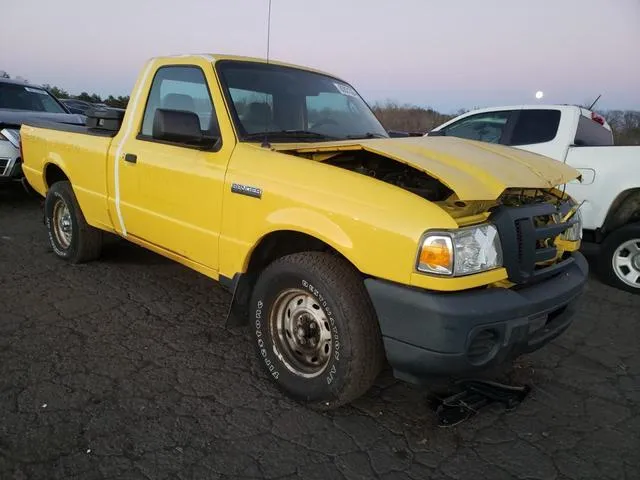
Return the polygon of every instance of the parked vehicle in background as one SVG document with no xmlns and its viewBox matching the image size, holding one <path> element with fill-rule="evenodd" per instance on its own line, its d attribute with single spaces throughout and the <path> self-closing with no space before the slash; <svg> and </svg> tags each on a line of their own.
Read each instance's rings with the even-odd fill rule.
<svg viewBox="0 0 640 480">
<path fill-rule="evenodd" d="M 21 157 L 19 144 L 20 140 L 20 127 L 24 121 L 37 119 L 76 124 L 84 124 L 84 117 L 71 114 L 68 109 L 44 88 L 21 81 L 13 80 L 6 78 L 0 78 L 0 183 L 22 179 Z"/>
<path fill-rule="evenodd" d="M 71 113 L 75 113 L 84 115 L 86 111 L 96 106 L 90 102 L 85 101 L 77 99 L 69 99 L 59 98 L 60 102 L 64 104 Z"/>
<path fill-rule="evenodd" d="M 602 279 L 609 284 L 636 294 L 640 293 L 640 146 L 614 146 L 614 139 L 610 126 L 602 116 L 588 109 L 570 105 L 523 105 L 519 106 L 501 106 L 470 111 L 447 122 L 429 132 L 427 136 L 451 136 L 510 146 L 544 155 L 576 168 L 582 175 L 581 181 L 571 181 L 566 186 L 566 193 L 583 203 L 580 209 L 584 230 L 583 249 L 597 255 L 598 271 Z"/>
<path fill-rule="evenodd" d="M 588 267 L 579 250 L 580 226 L 576 202 L 556 187 L 579 176 L 576 170 L 540 155 L 459 139 L 414 137 L 390 138 L 362 98 L 347 82 L 326 73 L 271 61 L 215 55 L 190 55 L 152 59 L 140 73 L 125 113 L 104 110 L 89 113 L 86 127 L 30 123 L 21 127 L 26 179 L 43 197 L 48 237 L 55 255 L 74 264 L 99 258 L 104 232 L 116 234 L 217 280 L 233 292 L 232 318 L 249 325 L 258 360 L 271 379 L 291 396 L 320 409 L 335 407 L 359 397 L 372 385 L 386 358 L 399 379 L 423 383 L 431 377 L 467 374 L 500 364 L 545 345 L 569 327 L 587 280 Z"/>
<path fill-rule="evenodd" d="M 124 112 L 124 109 L 109 106 L 103 103 L 93 103 L 82 100 L 76 99 L 59 99 L 61 103 L 62 103 L 73 113 L 85 115 L 88 110 L 97 108 L 110 109 Z"/>
</svg>

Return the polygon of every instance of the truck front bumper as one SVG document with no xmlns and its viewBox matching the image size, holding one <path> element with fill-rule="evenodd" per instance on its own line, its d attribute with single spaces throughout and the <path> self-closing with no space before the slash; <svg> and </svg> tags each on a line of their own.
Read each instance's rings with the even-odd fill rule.
<svg viewBox="0 0 640 480">
<path fill-rule="evenodd" d="M 586 285 L 589 267 L 583 255 L 576 252 L 572 263 L 555 277 L 545 279 L 533 285 L 510 289 L 494 288 L 451 293 L 432 292 L 375 279 L 366 279 L 365 284 L 377 313 L 387 357 L 396 377 L 412 383 L 423 383 L 435 377 L 452 377 L 471 374 L 510 361 L 523 354 L 537 350 L 564 332 L 572 322 L 576 304 Z"/>
</svg>

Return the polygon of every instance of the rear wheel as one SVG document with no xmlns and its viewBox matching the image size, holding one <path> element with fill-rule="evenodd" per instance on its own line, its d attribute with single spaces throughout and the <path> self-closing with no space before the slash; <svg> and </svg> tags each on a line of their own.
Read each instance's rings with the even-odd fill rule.
<svg viewBox="0 0 640 480">
<path fill-rule="evenodd" d="M 291 397 L 319 409 L 335 408 L 356 399 L 371 387 L 382 367 L 384 358 L 382 341 L 375 313 L 361 278 L 356 270 L 345 261 L 330 254 L 317 252 L 306 252 L 286 256 L 275 261 L 262 272 L 253 291 L 251 306 L 253 336 L 259 361 L 274 382 Z"/>
<path fill-rule="evenodd" d="M 102 232 L 88 225 L 78 203 L 70 183 L 66 181 L 61 181 L 53 184 L 48 190 L 44 204 L 44 214 L 50 245 L 56 255 L 72 263 L 79 263 L 97 259 L 100 255 L 102 244 Z"/>
<path fill-rule="evenodd" d="M 607 236 L 602 245 L 599 261 L 599 273 L 604 282 L 614 287 L 634 293 L 640 294 L 640 224 L 632 224 L 623 227 Z"/>
</svg>

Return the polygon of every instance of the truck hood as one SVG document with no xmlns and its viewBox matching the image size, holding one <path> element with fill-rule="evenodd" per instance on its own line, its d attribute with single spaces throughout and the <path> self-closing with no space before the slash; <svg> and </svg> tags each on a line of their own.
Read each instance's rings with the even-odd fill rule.
<svg viewBox="0 0 640 480">
<path fill-rule="evenodd" d="M 278 151 L 302 154 L 309 153 L 325 153 L 319 159 L 324 160 L 331 158 L 331 153 L 353 150 L 363 150 L 387 157 L 422 171 L 437 179 L 454 191 L 460 200 L 495 200 L 508 188 L 552 188 L 578 178 L 579 172 L 563 163 L 541 155 L 510 147 L 451 137 L 426 137 L 393 138 L 288 144 L 272 144 L 272 148 Z"/>
<path fill-rule="evenodd" d="M 82 115 L 66 113 L 55 113 L 32 111 L 18 110 L 0 109 L 0 126 L 9 127 L 19 127 L 26 122 L 36 120 L 41 120 L 79 125 L 85 125 L 85 117 Z"/>
</svg>

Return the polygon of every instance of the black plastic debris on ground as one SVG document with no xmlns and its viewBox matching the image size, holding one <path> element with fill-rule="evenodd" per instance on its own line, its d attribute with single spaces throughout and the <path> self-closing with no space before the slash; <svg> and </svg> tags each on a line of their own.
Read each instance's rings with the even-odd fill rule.
<svg viewBox="0 0 640 480">
<path fill-rule="evenodd" d="M 507 410 L 513 410 L 524 400 L 531 390 L 530 386 L 509 385 L 487 380 L 480 380 L 467 379 L 454 382 L 455 391 L 446 397 L 432 395 L 429 399 L 430 406 L 435 411 L 439 427 L 451 427 L 459 424 L 477 413 L 482 408 L 496 402 L 502 403 Z"/>
</svg>

